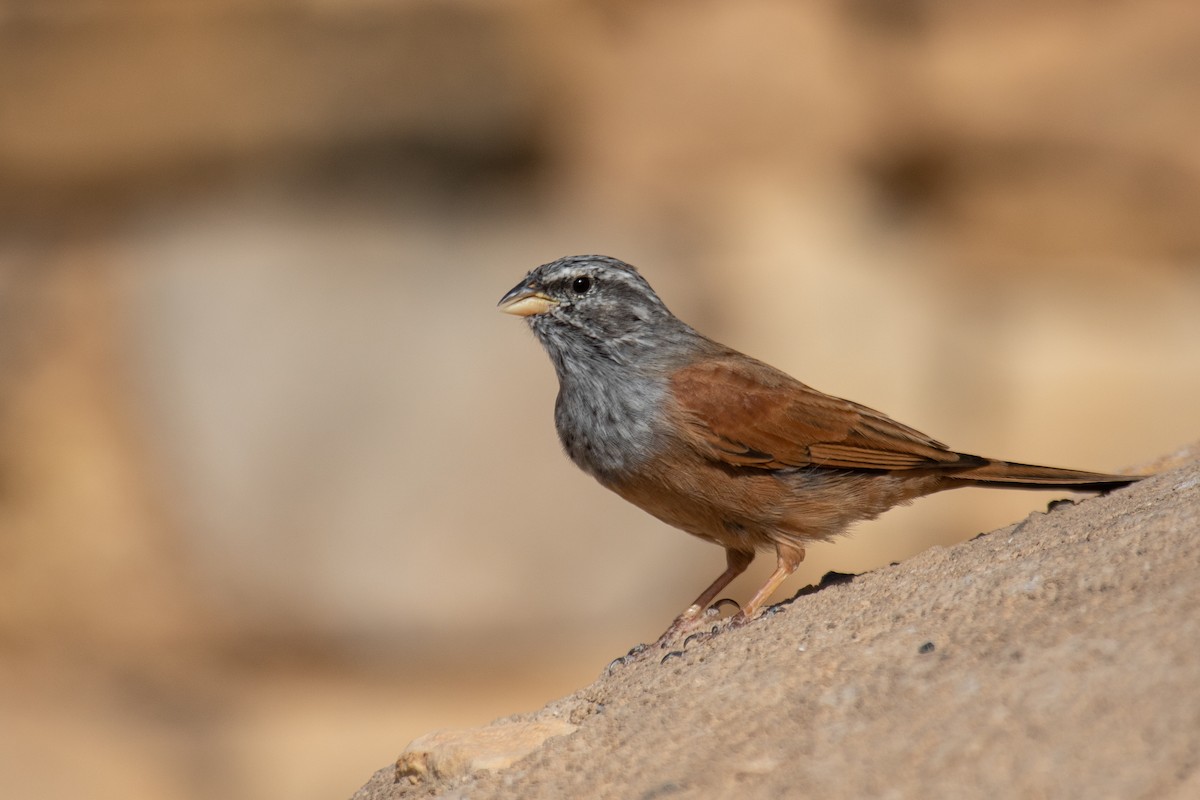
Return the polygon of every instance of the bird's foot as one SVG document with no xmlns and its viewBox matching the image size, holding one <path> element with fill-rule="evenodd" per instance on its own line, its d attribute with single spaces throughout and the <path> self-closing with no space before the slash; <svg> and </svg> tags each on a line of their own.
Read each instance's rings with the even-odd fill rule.
<svg viewBox="0 0 1200 800">
<path fill-rule="evenodd" d="M 746 616 L 744 612 L 740 611 L 732 617 L 730 619 L 727 626 L 730 629 L 735 629 L 743 627 L 753 619 Z"/>
<path fill-rule="evenodd" d="M 678 617 L 673 622 L 653 644 L 637 644 L 626 655 L 613 660 L 606 669 L 610 671 L 616 667 L 628 665 L 640 659 L 650 652 L 666 650 L 674 646 L 678 648 L 670 650 L 663 658 L 663 662 L 673 657 L 680 656 L 687 647 L 693 643 L 710 639 L 719 634 L 722 629 L 720 617 L 724 609 L 731 606 L 737 612 L 726 619 L 729 624 L 743 615 L 738 602 L 728 598 L 724 598 L 703 609 L 697 606 L 691 607 Z M 680 636 L 684 637 L 682 642 L 678 641 Z"/>
<path fill-rule="evenodd" d="M 740 605 L 735 601 L 729 598 L 723 598 L 718 600 L 706 609 L 704 613 L 705 617 L 711 619 L 719 617 L 724 606 L 732 606 L 735 610 L 736 614 L 740 614 L 742 610 Z"/>
<path fill-rule="evenodd" d="M 702 610 L 694 605 L 677 618 L 659 638 L 654 645 L 659 651 L 675 646 L 679 649 L 671 649 L 661 660 L 663 664 L 671 658 L 681 656 L 689 645 L 713 638 L 719 634 L 722 629 L 719 619 L 724 607 L 731 606 L 741 615 L 741 609 L 736 601 L 725 598 Z M 676 645 L 679 636 L 684 636 L 682 642 Z"/>
<path fill-rule="evenodd" d="M 624 666 L 634 662 L 645 652 L 649 649 L 649 646 L 643 643 L 639 643 L 629 650 L 627 654 L 612 660 L 605 671 L 611 672 L 615 668 L 619 666 Z"/>
<path fill-rule="evenodd" d="M 743 627 L 754 621 L 765 619 L 780 613 L 784 610 L 786 603 L 778 603 L 761 609 L 752 615 L 747 615 L 744 610 L 740 610 L 728 620 L 727 629 L 735 629 Z"/>
<path fill-rule="evenodd" d="M 656 641 L 654 646 L 660 649 L 665 649 L 670 645 L 681 635 L 687 635 L 683 645 L 692 640 L 695 631 L 700 628 L 709 626 L 718 620 L 724 607 L 731 606 L 740 613 L 741 609 L 737 602 L 731 599 L 724 598 L 703 609 L 698 606 L 692 606 L 677 618 Z"/>
</svg>

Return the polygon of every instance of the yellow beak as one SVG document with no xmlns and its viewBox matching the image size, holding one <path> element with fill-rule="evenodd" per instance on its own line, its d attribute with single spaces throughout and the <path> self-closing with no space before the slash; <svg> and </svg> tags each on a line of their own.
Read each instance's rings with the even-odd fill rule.
<svg viewBox="0 0 1200 800">
<path fill-rule="evenodd" d="M 501 299 L 498 305 L 499 311 L 519 316 L 526 317 L 541 314 L 558 305 L 557 301 L 543 293 L 525 285 L 518 285 Z"/>
</svg>

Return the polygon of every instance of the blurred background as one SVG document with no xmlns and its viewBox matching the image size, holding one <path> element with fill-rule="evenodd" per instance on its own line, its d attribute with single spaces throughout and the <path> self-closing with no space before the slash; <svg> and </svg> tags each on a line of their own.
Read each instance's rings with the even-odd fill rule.
<svg viewBox="0 0 1200 800">
<path fill-rule="evenodd" d="M 0 0 L 0 795 L 178 800 L 346 797 L 417 734 L 530 710 L 589 682 L 637 641 L 650 641 L 724 566 L 720 550 L 669 529 L 596 486 L 561 455 L 551 423 L 556 386 L 549 361 L 521 322 L 494 312 L 495 301 L 533 266 L 570 253 L 606 252 L 636 264 L 677 313 L 703 331 L 829 392 L 872 405 L 967 452 L 1085 469 L 1120 470 L 1174 451 L 1200 430 L 1200 4 L 1175 0 L 1017 3 L 547 0 Z M 892 512 L 832 546 L 817 546 L 779 600 L 831 569 L 857 572 L 970 537 L 1045 507 L 1047 494 L 961 491 Z M 729 592 L 744 601 L 772 565 L 761 562 Z"/>
</svg>

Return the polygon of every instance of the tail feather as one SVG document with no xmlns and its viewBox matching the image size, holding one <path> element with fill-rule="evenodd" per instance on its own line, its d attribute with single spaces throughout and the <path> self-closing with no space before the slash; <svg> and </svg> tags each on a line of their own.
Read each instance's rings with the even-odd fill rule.
<svg viewBox="0 0 1200 800">
<path fill-rule="evenodd" d="M 1055 489 L 1077 491 L 1105 492 L 1134 483 L 1146 476 L 1108 474 L 1033 465 L 987 459 L 981 459 L 984 463 L 954 473 L 954 478 L 973 485 L 1034 489 Z"/>
</svg>

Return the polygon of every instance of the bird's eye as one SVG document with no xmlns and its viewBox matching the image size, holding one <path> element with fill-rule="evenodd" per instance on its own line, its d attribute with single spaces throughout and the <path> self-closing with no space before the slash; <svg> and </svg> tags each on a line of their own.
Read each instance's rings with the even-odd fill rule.
<svg viewBox="0 0 1200 800">
<path fill-rule="evenodd" d="M 587 293 L 591 287 L 592 283 L 590 278 L 586 276 L 581 276 L 574 279 L 572 283 L 572 290 L 577 294 L 581 295 Z"/>
</svg>

